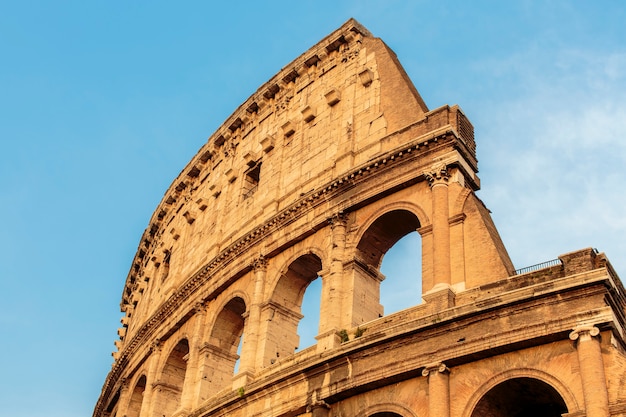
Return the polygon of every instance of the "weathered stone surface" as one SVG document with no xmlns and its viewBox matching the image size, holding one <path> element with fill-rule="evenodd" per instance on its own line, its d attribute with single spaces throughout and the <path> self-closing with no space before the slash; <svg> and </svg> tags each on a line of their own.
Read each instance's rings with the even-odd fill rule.
<svg viewBox="0 0 626 417">
<path fill-rule="evenodd" d="M 432 416 L 445 417 L 498 416 L 515 413 L 554 416 L 566 413 L 591 416 L 626 415 L 625 387 L 624 326 L 626 292 L 604 256 L 590 249 L 573 252 L 525 274 L 516 274 L 486 207 L 473 193 L 480 187 L 472 125 L 457 105 L 428 109 L 390 49 L 352 19 L 276 74 L 227 119 L 171 184 L 146 229 L 125 284 L 121 306 L 124 313 L 113 367 L 107 378 L 93 416 L 161 417 L 180 416 Z M 418 230 L 422 243 L 422 304 L 384 317 L 379 296 L 381 258 L 401 237 Z M 297 352 L 301 300 L 306 287 L 319 276 L 323 282 L 317 345 Z"/>
</svg>

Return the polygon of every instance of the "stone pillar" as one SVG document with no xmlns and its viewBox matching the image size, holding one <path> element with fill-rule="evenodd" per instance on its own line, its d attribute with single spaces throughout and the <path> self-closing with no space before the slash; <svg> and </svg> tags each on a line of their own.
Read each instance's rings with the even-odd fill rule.
<svg viewBox="0 0 626 417">
<path fill-rule="evenodd" d="M 149 360 L 149 365 L 148 374 L 146 380 L 146 384 L 140 417 L 152 417 L 155 413 L 155 383 L 157 382 L 160 358 L 162 346 L 158 339 L 150 346 L 151 354 Z"/>
<path fill-rule="evenodd" d="M 125 416 L 127 414 L 129 405 L 130 397 L 130 393 L 129 382 L 125 377 L 121 381 L 120 394 L 118 402 L 118 406 L 117 415 Z"/>
<path fill-rule="evenodd" d="M 252 377 L 256 371 L 262 367 L 263 354 L 259 352 L 260 325 L 261 307 L 263 305 L 264 289 L 268 262 L 262 255 L 253 262 L 254 280 L 254 290 L 253 297 L 244 329 L 244 337 L 239 368 L 239 373 L 245 373 Z"/>
<path fill-rule="evenodd" d="M 189 341 L 189 356 L 187 362 L 187 366 L 181 398 L 181 410 L 192 410 L 197 403 L 197 393 L 195 387 L 200 377 L 199 367 L 200 347 L 202 339 L 202 335 L 206 313 L 206 305 L 203 303 L 197 303 L 194 308 L 195 312 L 194 318 L 195 320 L 193 333 Z"/>
<path fill-rule="evenodd" d="M 608 397 L 606 380 L 600 342 L 600 332 L 598 328 L 594 326 L 579 326 L 572 331 L 569 336 L 571 340 L 576 341 L 578 358 L 584 396 L 586 417 L 609 417 L 609 412 Z"/>
<path fill-rule="evenodd" d="M 422 375 L 428 377 L 428 391 L 429 417 L 450 417 L 450 401 L 449 378 L 449 369 L 442 363 L 438 363 L 426 366 L 422 372 Z"/>
<path fill-rule="evenodd" d="M 433 167 L 432 171 L 425 174 L 431 188 L 432 194 L 432 214 L 433 256 L 433 264 L 434 286 L 441 284 L 449 286 L 451 282 L 450 257 L 450 239 L 449 216 L 448 187 L 448 182 L 450 177 L 445 164 Z"/>
<path fill-rule="evenodd" d="M 320 304 L 320 317 L 318 341 L 318 350 L 323 351 L 327 349 L 336 347 L 340 342 L 338 335 L 339 329 L 350 327 L 349 323 L 351 315 L 349 312 L 344 312 L 343 298 L 343 263 L 345 247 L 347 222 L 347 215 L 340 213 L 328 219 L 331 230 L 331 238 L 330 265 L 328 270 L 322 273 L 322 292 Z"/>
</svg>

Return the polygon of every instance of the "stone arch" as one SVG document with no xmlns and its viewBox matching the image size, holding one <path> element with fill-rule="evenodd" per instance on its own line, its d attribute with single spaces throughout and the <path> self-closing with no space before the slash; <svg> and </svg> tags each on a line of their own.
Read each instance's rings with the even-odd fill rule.
<svg viewBox="0 0 626 417">
<path fill-rule="evenodd" d="M 268 298 L 271 300 L 275 295 L 276 288 L 285 273 L 294 262 L 303 257 L 311 255 L 319 259 L 322 266 L 326 264 L 325 260 L 328 256 L 324 250 L 316 246 L 309 245 L 293 251 L 286 259 L 278 263 L 275 268 L 271 269 L 279 272 L 272 276 L 268 276 L 269 284 L 270 292 Z M 278 258 L 273 258 L 272 262 L 276 260 Z M 316 272 L 320 272 L 321 268 Z"/>
<path fill-rule="evenodd" d="M 366 265 L 379 269 L 384 254 L 402 237 L 411 232 L 416 231 L 424 225 L 422 219 L 429 221 L 422 209 L 415 205 L 404 203 L 389 204 L 375 213 L 370 218 L 360 229 L 357 235 L 357 239 L 355 255 L 360 261 L 365 262 Z"/>
<path fill-rule="evenodd" d="M 384 278 L 380 268 L 384 254 L 402 238 L 412 232 L 416 232 L 421 226 L 420 219 L 416 213 L 427 219 L 421 209 L 415 205 L 402 202 L 385 206 L 370 216 L 357 233 L 356 244 L 351 247 L 352 253 L 350 261 L 345 264 L 344 271 L 344 278 L 346 282 L 346 292 L 351 294 L 351 327 L 357 326 L 383 316 L 383 307 L 380 303 L 380 285 Z M 424 244 L 422 239 L 422 253 Z"/>
<path fill-rule="evenodd" d="M 165 417 L 172 416 L 177 410 L 181 404 L 182 393 L 187 369 L 187 362 L 189 355 L 189 343 L 187 338 L 182 338 L 171 350 L 164 364 L 156 386 L 158 393 L 156 402 L 157 406 Z"/>
<path fill-rule="evenodd" d="M 146 386 L 146 377 L 143 373 L 137 380 L 135 384 L 131 393 L 127 411 L 127 417 L 139 417 L 141 413 L 143 397 Z"/>
<path fill-rule="evenodd" d="M 206 353 L 212 355 L 212 374 L 210 377 L 210 386 L 212 391 L 216 391 L 228 385 L 232 380 L 235 370 L 236 363 L 239 358 L 237 351 L 243 335 L 246 314 L 247 309 L 245 300 L 240 293 L 231 297 L 222 307 L 216 317 L 210 332 L 208 344 L 205 345 Z"/>
<path fill-rule="evenodd" d="M 553 416 L 558 417 L 562 414 L 578 410 L 578 404 L 570 390 L 559 380 L 550 374 L 534 369 L 525 368 L 506 371 L 495 376 L 476 390 L 468 402 L 463 417 L 477 417 L 481 416 L 494 417 L 513 415 L 517 417 L 523 417 L 528 415 L 534 417 L 548 417 Z M 495 412 L 496 407 L 504 411 L 500 413 Z M 512 414 L 513 409 L 519 410 Z"/>
<path fill-rule="evenodd" d="M 292 355 L 299 346 L 299 337 L 297 331 L 298 324 L 302 317 L 301 306 L 306 289 L 312 281 L 318 278 L 319 273 L 322 269 L 322 259 L 315 251 L 310 250 L 291 259 L 281 271 L 271 292 L 269 300 L 263 307 L 262 312 L 263 322 L 267 324 L 266 336 L 263 350 L 264 354 L 263 361 L 264 366 L 270 365 L 283 357 Z"/>
<path fill-rule="evenodd" d="M 362 412 L 357 415 L 360 417 L 418 417 L 413 411 L 406 407 L 399 404 L 393 403 L 381 403 L 367 408 Z"/>
</svg>

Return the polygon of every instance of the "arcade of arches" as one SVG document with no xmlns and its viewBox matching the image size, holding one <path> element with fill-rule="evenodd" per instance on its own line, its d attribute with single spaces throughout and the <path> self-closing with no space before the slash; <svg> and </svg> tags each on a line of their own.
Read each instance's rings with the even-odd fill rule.
<svg viewBox="0 0 626 417">
<path fill-rule="evenodd" d="M 124 286 L 121 303 L 123 313 L 112 366 L 94 410 L 94 417 L 385 417 L 626 416 L 626 292 L 605 255 L 589 248 L 560 255 L 557 259 L 516 271 L 485 204 L 476 196 L 480 186 L 474 128 L 458 105 L 429 109 L 387 45 L 351 19 L 282 69 L 250 97 L 220 126 L 167 189 L 143 234 Z M 421 247 L 402 256 L 419 258 L 420 267 L 386 279 L 380 269 L 392 247 L 412 235 Z M 307 290 L 319 287 L 319 321 L 311 325 L 315 342 L 309 347 L 298 335 Z M 381 284 L 412 297 L 413 303 L 387 315 L 382 304 Z M 422 285 L 413 296 L 409 287 Z"/>
</svg>

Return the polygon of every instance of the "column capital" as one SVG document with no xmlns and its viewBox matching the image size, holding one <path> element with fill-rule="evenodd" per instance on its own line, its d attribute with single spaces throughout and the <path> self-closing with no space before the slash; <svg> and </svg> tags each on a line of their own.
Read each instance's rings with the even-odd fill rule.
<svg viewBox="0 0 626 417">
<path fill-rule="evenodd" d="M 435 164 L 431 167 L 430 171 L 425 172 L 425 176 L 428 181 L 431 188 L 437 185 L 447 185 L 449 180 L 450 176 L 448 172 L 447 165 L 444 163 L 438 163 L 440 164 Z"/>
<path fill-rule="evenodd" d="M 130 382 L 128 378 L 124 377 L 120 379 L 120 387 L 121 391 L 127 391 L 129 388 Z"/>
<path fill-rule="evenodd" d="M 581 340 L 589 340 L 594 337 L 599 336 L 600 332 L 599 328 L 593 325 L 582 325 L 576 327 L 570 332 L 569 337 L 572 341 Z"/>
<path fill-rule="evenodd" d="M 258 271 L 267 271 L 268 261 L 264 256 L 265 255 L 258 255 L 260 256 L 253 260 L 252 265 L 253 268 L 255 272 Z"/>
<path fill-rule="evenodd" d="M 207 307 L 205 302 L 197 302 L 196 304 L 195 302 L 193 309 L 195 314 L 204 314 L 206 311 L 206 307 Z"/>
<path fill-rule="evenodd" d="M 150 347 L 150 351 L 153 352 L 160 352 L 160 351 L 162 347 L 162 342 L 159 340 L 161 339 L 156 339 L 151 343 Z"/>
<path fill-rule="evenodd" d="M 337 226 L 346 226 L 348 218 L 347 214 L 342 211 L 328 218 L 327 220 L 332 229 L 333 229 Z"/>
<path fill-rule="evenodd" d="M 426 365 L 422 371 L 422 376 L 428 376 L 432 373 L 436 372 L 444 374 L 450 373 L 450 369 L 443 363 L 439 362 L 438 363 L 434 363 L 429 365 Z"/>
</svg>

